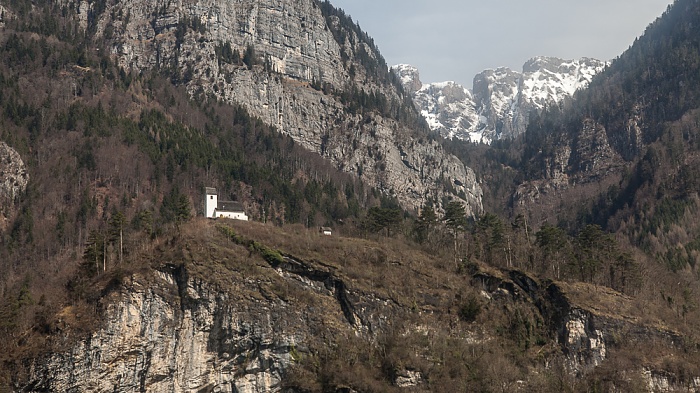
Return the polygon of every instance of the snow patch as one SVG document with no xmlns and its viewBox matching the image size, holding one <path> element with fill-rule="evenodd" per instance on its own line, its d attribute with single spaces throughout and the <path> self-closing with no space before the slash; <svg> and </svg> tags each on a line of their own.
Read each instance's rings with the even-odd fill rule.
<svg viewBox="0 0 700 393">
<path fill-rule="evenodd" d="M 447 137 L 454 137 L 474 142 L 489 143 L 496 139 L 516 136 L 524 130 L 530 111 L 541 110 L 547 105 L 558 103 L 571 96 L 578 90 L 587 87 L 594 76 L 605 69 L 609 63 L 589 58 L 574 60 L 565 60 L 549 57 L 534 57 L 524 64 L 522 72 L 517 72 L 505 67 L 486 70 L 475 77 L 475 84 L 472 91 L 452 81 L 424 84 L 413 94 L 414 102 L 432 130 L 438 131 Z M 418 69 L 405 63 L 391 67 L 398 73 L 405 87 L 417 82 Z"/>
</svg>

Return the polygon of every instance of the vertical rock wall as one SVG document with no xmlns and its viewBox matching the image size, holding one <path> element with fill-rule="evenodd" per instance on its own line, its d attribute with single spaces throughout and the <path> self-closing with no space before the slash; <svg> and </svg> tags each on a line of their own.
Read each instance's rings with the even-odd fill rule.
<svg viewBox="0 0 700 393">
<path fill-rule="evenodd" d="M 361 63 L 360 57 L 378 60 L 379 56 L 355 30 L 342 26 L 338 16 L 325 16 L 316 1 L 255 1 L 183 0 L 165 3 L 153 1 L 120 0 L 108 2 L 105 10 L 92 21 L 86 20 L 86 27 L 94 26 L 96 40 L 105 38 L 121 67 L 138 71 L 158 69 L 173 73 L 174 78 L 185 84 L 193 97 L 205 100 L 211 98 L 244 105 L 250 113 L 295 139 L 305 147 L 320 154 L 345 171 L 356 174 L 370 185 L 398 198 L 405 208 L 417 209 L 429 198 L 440 201 L 445 194 L 464 199 L 469 214 L 478 214 L 483 210 L 481 202 L 482 193 L 474 172 L 455 157 L 444 152 L 441 146 L 399 121 L 383 116 L 372 110 L 364 113 L 350 110 L 337 93 L 345 91 L 356 91 L 371 97 L 382 96 L 392 105 L 399 105 L 405 100 L 395 86 L 377 81 Z M 225 45 L 240 54 L 255 52 L 253 64 L 245 65 L 222 56 L 220 50 Z M 311 86 L 323 86 L 337 94 L 330 94 Z"/>
<path fill-rule="evenodd" d="M 266 392 L 279 390 L 282 374 L 291 361 L 290 351 L 307 331 L 299 326 L 289 326 L 287 313 L 280 304 L 266 304 L 260 301 L 238 302 L 226 293 L 200 281 L 187 279 L 183 270 L 170 273 L 160 273 L 148 283 L 136 278 L 122 290 L 113 294 L 105 311 L 103 326 L 88 337 L 78 341 L 68 352 L 55 354 L 36 365 L 29 386 L 24 389 L 29 392 L 50 391 L 134 392 L 138 391 L 161 392 Z"/>
</svg>

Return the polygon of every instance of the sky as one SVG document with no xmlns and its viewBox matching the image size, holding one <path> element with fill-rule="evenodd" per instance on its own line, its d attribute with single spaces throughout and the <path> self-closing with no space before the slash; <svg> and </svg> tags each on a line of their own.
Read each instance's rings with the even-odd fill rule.
<svg viewBox="0 0 700 393">
<path fill-rule="evenodd" d="M 504 66 L 520 72 L 526 60 L 536 56 L 549 56 L 571 59 L 587 57 L 610 61 L 625 51 L 652 21 L 662 15 L 672 0 L 411 0 L 329 0 L 333 5 L 342 9 L 372 37 L 389 65 L 408 63 L 418 68 L 423 83 L 455 81 L 471 89 L 473 77 L 479 72 Z"/>
</svg>

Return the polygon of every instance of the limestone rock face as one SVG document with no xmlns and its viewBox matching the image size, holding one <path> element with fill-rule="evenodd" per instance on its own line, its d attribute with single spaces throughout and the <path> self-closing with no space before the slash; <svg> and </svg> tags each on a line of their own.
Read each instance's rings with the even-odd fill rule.
<svg viewBox="0 0 700 393">
<path fill-rule="evenodd" d="M 398 120 L 400 115 L 386 116 L 387 111 L 415 113 L 415 109 L 394 84 L 376 75 L 387 74 L 383 60 L 368 37 L 315 0 L 256 1 L 186 0 L 164 4 L 156 1 L 109 0 L 105 10 L 91 22 L 97 38 L 105 38 L 110 44 L 112 53 L 123 68 L 139 71 L 154 69 L 170 70 L 176 83 L 183 83 L 196 100 L 216 99 L 243 105 L 250 113 L 295 139 L 305 147 L 322 155 L 347 172 L 355 173 L 369 184 L 389 195 L 396 196 L 405 208 L 418 209 L 428 197 L 438 201 L 446 194 L 463 199 L 468 210 L 474 214 L 481 212 L 481 190 L 472 171 L 407 122 Z M 362 109 L 366 105 L 357 96 L 378 97 L 386 110 Z M 458 197 L 445 183 L 464 185 Z M 82 7 L 76 7 L 80 16 Z"/>
<path fill-rule="evenodd" d="M 340 47 L 327 28 L 325 19 L 315 1 L 310 0 L 298 1 L 250 1 L 224 2 L 217 0 L 187 0 L 163 5 L 159 2 L 126 0 L 112 2 L 97 23 L 97 35 L 103 34 L 108 26 L 112 27 L 114 36 L 113 51 L 117 56 L 122 66 L 141 70 L 167 66 L 174 62 L 184 71 L 195 66 L 194 72 L 216 76 L 220 72 L 214 50 L 215 45 L 228 43 L 243 55 L 249 45 L 253 47 L 262 60 L 268 61 L 273 69 L 283 75 L 307 81 L 315 79 L 339 85 L 347 75 L 339 65 Z M 112 9 L 122 16 L 110 17 Z M 179 29 L 179 35 L 173 34 Z"/>
<path fill-rule="evenodd" d="M 191 266 L 165 264 L 157 270 L 130 275 L 101 299 L 100 325 L 87 335 L 67 334 L 57 346 L 60 350 L 34 361 L 28 379 L 17 389 L 24 392 L 60 392 L 79 391 L 124 393 L 137 391 L 160 392 L 231 392 L 250 393 L 279 392 L 288 367 L 303 356 L 309 356 L 309 347 L 330 337 L 346 334 L 371 335 L 386 329 L 387 322 L 403 311 L 391 300 L 353 287 L 327 266 L 302 261 L 286 255 L 282 263 L 269 265 L 264 271 L 246 268 L 239 271 L 212 270 L 196 273 Z M 71 306 L 60 312 L 59 328 L 71 333 L 81 317 Z M 285 291 L 304 295 L 299 298 L 280 296 Z"/>
<path fill-rule="evenodd" d="M 575 369 L 583 366 L 592 367 L 599 366 L 606 357 L 607 351 L 603 332 L 591 325 L 591 316 L 582 310 L 576 309 L 566 316 L 566 320 L 562 327 L 562 342 L 569 351 L 569 363 L 570 367 Z"/>
<path fill-rule="evenodd" d="M 12 16 L 10 12 L 2 5 L 0 5 L 0 27 L 6 26 L 5 25 L 5 21 L 11 18 Z"/>
<path fill-rule="evenodd" d="M 13 211 L 14 206 L 21 194 L 26 190 L 29 179 L 29 174 L 25 165 L 19 153 L 3 142 L 0 142 L 0 231 L 5 229 L 7 219 Z"/>
<path fill-rule="evenodd" d="M 14 202 L 26 189 L 29 179 L 29 175 L 26 166 L 18 152 L 3 142 L 0 142 L 0 199 L 4 204 Z"/>
<path fill-rule="evenodd" d="M 230 295 L 200 281 L 187 280 L 179 274 L 161 273 L 148 285 L 136 279 L 123 290 L 115 294 L 105 313 L 105 325 L 87 338 L 79 341 L 69 352 L 55 354 L 35 368 L 34 385 L 25 391 L 67 391 L 122 392 L 144 391 L 165 392 L 217 391 L 226 392 L 265 392 L 278 390 L 283 369 L 291 363 L 290 350 L 305 331 L 301 326 L 287 327 L 279 321 L 285 316 L 281 309 L 269 309 L 261 303 L 260 311 L 244 306 L 237 307 Z"/>
<path fill-rule="evenodd" d="M 317 151 L 344 170 L 356 174 L 369 183 L 397 197 L 404 207 L 417 209 L 427 197 L 436 200 L 446 193 L 442 181 L 447 181 L 456 186 L 458 193 L 466 202 L 467 213 L 471 215 L 480 214 L 483 209 L 481 200 L 483 193 L 472 169 L 464 166 L 457 158 L 444 152 L 437 142 L 426 139 L 419 140 L 411 136 L 411 130 L 394 120 L 373 114 L 363 116 L 346 114 L 344 106 L 334 98 L 289 80 L 271 76 L 263 72 L 240 70 L 233 75 L 233 85 L 250 87 L 223 91 L 224 99 L 233 102 L 244 102 L 252 113 L 290 136 L 309 150 Z"/>
<path fill-rule="evenodd" d="M 553 150 L 547 154 L 540 154 L 534 157 L 533 162 L 541 162 L 541 171 L 535 174 L 532 180 L 525 181 L 518 186 L 513 196 L 514 205 L 520 207 L 540 203 L 549 203 L 557 194 L 567 190 L 572 191 L 578 186 L 592 186 L 615 176 L 620 173 L 625 164 L 624 157 L 612 147 L 605 128 L 602 124 L 586 118 L 572 138 L 569 134 L 558 134 L 553 137 Z"/>
<path fill-rule="evenodd" d="M 463 130 L 476 130 L 479 124 L 479 116 L 474 105 L 470 104 L 474 99 L 470 91 L 453 82 L 446 82 L 426 85 L 414 98 L 417 107 L 421 108 L 421 113 L 426 119 L 431 128 L 436 129 L 446 128 L 443 132 L 448 137 L 458 137 L 465 136 Z M 470 140 L 479 141 L 480 136 L 472 131 L 468 131 Z"/>
<path fill-rule="evenodd" d="M 592 120 L 588 119 L 583 122 L 580 132 L 577 135 L 572 148 L 574 152 L 568 165 L 568 170 L 573 174 L 577 174 L 584 175 L 589 182 L 595 178 L 602 178 L 616 168 L 615 162 L 620 162 L 622 158 L 609 144 L 605 127 Z"/>
<path fill-rule="evenodd" d="M 80 317 L 70 306 L 60 312 L 59 331 L 64 334 L 51 353 L 32 360 L 26 378 L 14 388 L 21 392 L 72 391 L 109 392 L 279 392 L 291 365 L 338 337 L 357 336 L 374 340 L 395 327 L 392 322 L 398 320 L 413 321 L 405 328 L 429 332 L 428 320 L 440 296 L 430 289 L 416 293 L 416 298 L 431 302 L 419 306 L 424 312 L 416 313 L 413 305 L 395 300 L 396 295 L 359 286 L 332 265 L 317 261 L 305 261 L 289 255 L 281 255 L 264 266 L 238 262 L 227 265 L 226 260 L 198 261 L 182 265 L 165 264 L 152 271 L 142 270 L 123 279 L 100 299 L 101 325 L 82 335 L 73 332 Z M 680 335 L 663 327 L 642 322 L 638 315 L 610 312 L 619 307 L 630 310 L 631 298 L 610 289 L 595 288 L 597 299 L 590 299 L 593 286 L 540 280 L 520 271 L 489 268 L 475 272 L 471 278 L 481 285 L 483 299 L 494 307 L 525 310 L 557 345 L 569 372 L 578 376 L 586 375 L 607 359 L 609 349 L 624 331 L 629 343 L 651 343 L 672 348 L 684 341 Z M 393 384 L 409 391 L 422 391 L 429 387 L 425 371 L 406 366 L 393 374 Z M 643 373 L 652 391 L 665 391 L 664 385 L 673 388 L 674 376 L 640 366 L 639 373 Z M 191 242 L 189 248 L 201 247 L 201 243 Z"/>
<path fill-rule="evenodd" d="M 420 385 L 425 383 L 425 379 L 419 371 L 407 370 L 402 370 L 397 375 L 395 383 L 397 387 L 404 388 L 412 388 Z"/>
<path fill-rule="evenodd" d="M 643 344 L 653 342 L 672 348 L 682 341 L 681 336 L 676 332 L 657 326 L 644 324 L 635 316 L 605 312 L 606 308 L 612 304 L 620 305 L 632 299 L 610 289 L 601 289 L 601 299 L 605 299 L 605 304 L 587 300 L 587 296 L 581 297 L 582 293 L 574 295 L 570 292 L 577 292 L 564 283 L 554 282 L 542 282 L 522 272 L 511 270 L 508 274 L 498 277 L 486 272 L 478 272 L 474 278 L 483 284 L 485 297 L 492 302 L 520 302 L 535 307 L 560 346 L 568 371 L 577 376 L 585 375 L 604 362 L 609 354 L 609 349 L 622 331 L 630 333 L 626 338 L 629 342 Z M 669 391 L 657 388 L 664 383 L 659 373 L 643 370 L 640 366 L 639 373 L 644 373 L 652 391 Z M 591 289 L 583 289 L 585 294 Z"/>
<path fill-rule="evenodd" d="M 486 128 L 491 128 L 491 135 L 490 139 L 497 139 L 501 134 L 510 133 L 510 120 L 514 107 L 512 103 L 515 98 L 518 94 L 519 81 L 521 74 L 506 67 L 502 67 L 495 70 L 487 70 L 475 76 L 474 81 L 473 88 L 476 99 L 476 104 L 477 108 L 482 108 L 480 112 L 483 118 L 482 122 Z"/>
<path fill-rule="evenodd" d="M 642 377 L 647 385 L 648 391 L 653 392 L 664 392 L 662 393 L 671 392 L 684 391 L 695 392 L 700 391 L 700 377 L 693 377 L 690 382 L 682 383 L 678 382 L 676 376 L 669 373 L 648 369 L 642 371 Z"/>
</svg>

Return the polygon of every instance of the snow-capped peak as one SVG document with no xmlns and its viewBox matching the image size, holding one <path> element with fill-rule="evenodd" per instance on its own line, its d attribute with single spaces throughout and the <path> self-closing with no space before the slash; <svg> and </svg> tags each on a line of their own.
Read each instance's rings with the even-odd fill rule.
<svg viewBox="0 0 700 393">
<path fill-rule="evenodd" d="M 486 70 L 475 76 L 472 91 L 454 82 L 443 82 L 420 85 L 418 69 L 409 65 L 399 65 L 391 68 L 400 76 L 407 91 L 413 95 L 414 101 L 432 129 L 437 130 L 447 137 L 455 137 L 472 141 L 488 143 L 492 140 L 507 137 L 513 137 L 525 131 L 531 110 L 540 110 L 548 104 L 558 102 L 573 95 L 575 91 L 588 85 L 595 74 L 600 72 L 607 66 L 606 62 L 588 58 L 569 60 L 541 56 L 532 58 L 524 64 L 522 72 L 517 72 L 505 67 Z"/>
<path fill-rule="evenodd" d="M 416 93 L 422 87 L 422 83 L 421 83 L 418 69 L 408 64 L 401 64 L 390 67 L 390 69 L 399 77 L 402 84 L 407 92 L 412 95 Z"/>
</svg>

